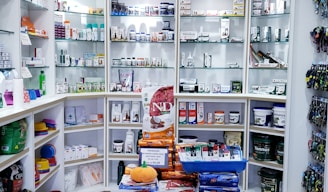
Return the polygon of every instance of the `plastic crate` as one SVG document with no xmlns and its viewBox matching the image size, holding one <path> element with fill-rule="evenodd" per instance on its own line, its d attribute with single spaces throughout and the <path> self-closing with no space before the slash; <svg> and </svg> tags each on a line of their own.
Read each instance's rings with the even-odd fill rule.
<svg viewBox="0 0 328 192">
<path fill-rule="evenodd" d="M 245 169 L 247 161 L 248 160 L 244 159 L 240 161 L 181 161 L 181 162 L 183 169 L 186 173 L 201 172 L 237 172 L 237 173 L 241 172 Z"/>
</svg>

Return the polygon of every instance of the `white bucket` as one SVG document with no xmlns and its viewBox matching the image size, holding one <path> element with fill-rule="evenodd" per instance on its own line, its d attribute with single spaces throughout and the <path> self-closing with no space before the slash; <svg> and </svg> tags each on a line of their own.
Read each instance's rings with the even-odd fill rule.
<svg viewBox="0 0 328 192">
<path fill-rule="evenodd" d="M 286 109 L 285 107 L 273 107 L 273 125 L 278 128 L 283 128 L 285 127 L 285 123 Z"/>
<path fill-rule="evenodd" d="M 254 123 L 255 125 L 266 126 L 271 126 L 272 116 L 272 109 L 266 108 L 255 108 L 253 109 L 254 113 Z"/>
</svg>

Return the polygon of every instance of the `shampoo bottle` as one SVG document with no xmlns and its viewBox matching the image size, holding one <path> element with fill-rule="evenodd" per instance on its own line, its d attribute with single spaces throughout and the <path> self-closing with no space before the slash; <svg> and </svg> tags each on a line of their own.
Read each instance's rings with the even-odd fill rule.
<svg viewBox="0 0 328 192">
<path fill-rule="evenodd" d="M 134 133 L 130 128 L 126 133 L 125 145 L 124 149 L 125 153 L 134 153 L 135 151 L 134 146 L 135 148 L 134 139 Z"/>
<path fill-rule="evenodd" d="M 45 74 L 43 70 L 41 70 L 39 77 L 39 89 L 42 94 L 42 95 L 46 95 L 46 79 Z"/>
</svg>

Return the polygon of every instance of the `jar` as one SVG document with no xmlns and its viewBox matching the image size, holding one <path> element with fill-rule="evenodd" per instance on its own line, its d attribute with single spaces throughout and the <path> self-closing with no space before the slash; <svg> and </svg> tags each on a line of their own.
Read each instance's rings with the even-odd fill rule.
<svg viewBox="0 0 328 192">
<path fill-rule="evenodd" d="M 129 40 L 132 41 L 136 41 L 136 32 L 134 30 L 130 30 L 129 35 Z"/>
<path fill-rule="evenodd" d="M 141 37 L 140 38 L 140 33 L 136 33 L 136 41 L 140 41 Z"/>
<path fill-rule="evenodd" d="M 217 124 L 224 124 L 225 120 L 224 121 L 225 117 L 224 111 L 215 111 L 214 116 L 214 123 Z"/>
<path fill-rule="evenodd" d="M 140 35 L 140 41 L 145 42 L 146 40 L 146 36 L 145 32 L 141 32 Z"/>
<path fill-rule="evenodd" d="M 113 152 L 116 153 L 122 153 L 123 151 L 123 142 L 124 144 L 123 140 L 114 140 L 113 143 Z"/>
<path fill-rule="evenodd" d="M 240 113 L 237 111 L 231 111 L 229 114 L 229 123 L 234 124 L 238 124 L 240 119 Z"/>
<path fill-rule="evenodd" d="M 174 3 L 169 3 L 168 6 L 167 11 L 168 15 L 174 15 Z"/>
</svg>

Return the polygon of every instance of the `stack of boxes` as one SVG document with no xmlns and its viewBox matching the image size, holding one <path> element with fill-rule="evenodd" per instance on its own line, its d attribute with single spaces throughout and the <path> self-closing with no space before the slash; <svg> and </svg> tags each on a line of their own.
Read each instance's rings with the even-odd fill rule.
<svg viewBox="0 0 328 192">
<path fill-rule="evenodd" d="M 244 16 L 245 12 L 245 1 L 243 0 L 234 0 L 233 3 L 233 15 L 238 16 Z"/>
<path fill-rule="evenodd" d="M 12 64 L 9 52 L 6 52 L 4 48 L 4 46 L 1 42 L 0 44 L 0 69 L 5 69 L 12 68 Z"/>
<path fill-rule="evenodd" d="M 190 16 L 192 14 L 191 7 L 191 0 L 180 0 L 180 15 L 183 16 Z"/>
</svg>

